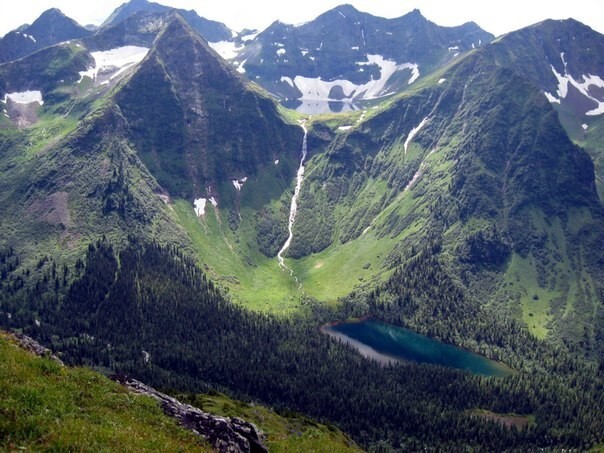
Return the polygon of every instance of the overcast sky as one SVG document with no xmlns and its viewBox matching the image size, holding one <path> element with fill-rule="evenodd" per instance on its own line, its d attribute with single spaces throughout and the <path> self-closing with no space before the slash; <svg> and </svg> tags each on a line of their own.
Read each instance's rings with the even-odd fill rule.
<svg viewBox="0 0 604 453">
<path fill-rule="evenodd" d="M 561 19 L 572 17 L 604 34 L 604 0 L 582 0 L 578 3 L 566 0 L 498 0 L 494 1 L 482 0 L 301 0 L 297 1 L 267 0 L 159 0 L 158 3 L 185 9 L 195 9 L 201 16 L 222 22 L 237 31 L 245 27 L 263 29 L 277 19 L 287 23 L 299 23 L 311 20 L 323 12 L 343 3 L 353 4 L 359 10 L 383 17 L 399 17 L 418 7 L 424 16 L 437 24 L 447 26 L 458 25 L 472 20 L 496 36 L 548 18 Z M 0 32 L 1 36 L 23 24 L 33 22 L 44 10 L 54 7 L 61 9 L 65 14 L 82 24 L 99 24 L 125 0 L 12 0 L 9 6 L 4 4 L 0 20 Z"/>
</svg>

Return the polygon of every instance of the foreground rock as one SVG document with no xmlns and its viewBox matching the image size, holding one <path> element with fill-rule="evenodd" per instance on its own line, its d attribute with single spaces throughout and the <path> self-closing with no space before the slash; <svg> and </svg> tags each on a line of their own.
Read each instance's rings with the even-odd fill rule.
<svg viewBox="0 0 604 453">
<path fill-rule="evenodd" d="M 268 451 L 263 442 L 263 435 L 255 425 L 235 417 L 230 418 L 217 416 L 206 413 L 195 407 L 181 402 L 146 385 L 141 382 L 122 375 L 114 375 L 110 378 L 136 393 L 150 396 L 159 401 L 164 412 L 168 415 L 177 419 L 181 425 L 201 436 L 208 440 L 210 444 L 221 452 L 242 452 L 259 453 Z"/>
</svg>

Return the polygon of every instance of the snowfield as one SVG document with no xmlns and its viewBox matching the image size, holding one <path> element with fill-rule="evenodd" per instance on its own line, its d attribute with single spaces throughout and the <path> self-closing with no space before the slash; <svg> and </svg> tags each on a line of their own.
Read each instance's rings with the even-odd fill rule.
<svg viewBox="0 0 604 453">
<path fill-rule="evenodd" d="M 412 84 L 420 75 L 418 64 L 412 63 L 407 63 L 399 64 L 390 60 L 386 60 L 382 55 L 367 55 L 368 62 L 357 62 L 356 64 L 360 66 L 375 64 L 380 67 L 380 78 L 371 80 L 365 84 L 357 85 L 346 79 L 340 79 L 332 81 L 325 81 L 320 78 L 312 78 L 301 76 L 296 76 L 293 81 L 294 86 L 302 93 L 301 100 L 318 100 L 323 101 L 330 100 L 329 95 L 332 88 L 338 86 L 342 88 L 346 99 L 351 100 L 363 98 L 364 99 L 375 99 L 385 95 L 386 84 L 395 72 L 407 69 L 411 70 L 411 76 L 408 81 L 408 84 Z M 280 81 L 290 83 L 290 78 L 282 77 Z"/>
<path fill-rule="evenodd" d="M 8 98 L 15 103 L 20 104 L 28 104 L 33 102 L 37 102 L 41 105 L 45 104 L 44 103 L 41 91 L 26 91 L 20 92 L 7 93 L 2 100 L 3 103 L 7 103 Z"/>
<path fill-rule="evenodd" d="M 404 143 L 404 154 L 406 155 L 408 147 L 408 146 L 417 134 L 425 125 L 428 122 L 429 118 L 427 117 L 421 121 L 419 125 L 414 128 L 410 131 L 408 136 Z"/>
<path fill-rule="evenodd" d="M 203 198 L 199 198 L 201 199 L 195 199 L 194 204 L 194 210 L 198 218 L 199 217 L 205 215 L 205 209 L 207 201 L 207 199 Z"/>
<path fill-rule="evenodd" d="M 235 58 L 243 48 L 243 46 L 237 46 L 235 42 L 229 41 L 220 41 L 220 42 L 208 43 L 210 47 L 220 55 L 223 59 L 227 60 Z"/>
<path fill-rule="evenodd" d="M 590 87 L 604 88 L 604 80 L 599 76 L 590 74 L 581 76 L 583 81 L 579 81 L 567 72 L 567 63 L 564 57 L 564 53 L 561 53 L 560 56 L 565 68 L 565 74 L 558 73 L 554 66 L 550 64 L 551 69 L 558 82 L 556 91 L 557 97 L 551 93 L 545 91 L 544 94 L 550 103 L 560 103 L 562 99 L 566 98 L 568 93 L 569 85 L 573 86 L 583 95 L 589 99 L 597 103 L 597 107 L 585 113 L 588 116 L 594 116 L 604 114 L 604 101 L 593 96 L 590 92 Z"/>
<path fill-rule="evenodd" d="M 80 83 L 86 76 L 96 81 L 99 72 L 108 72 L 115 71 L 109 79 L 113 79 L 134 65 L 142 61 L 149 51 L 149 48 L 134 46 L 126 46 L 104 51 L 92 52 L 91 54 L 95 61 L 95 66 L 85 71 L 80 72 Z"/>
</svg>

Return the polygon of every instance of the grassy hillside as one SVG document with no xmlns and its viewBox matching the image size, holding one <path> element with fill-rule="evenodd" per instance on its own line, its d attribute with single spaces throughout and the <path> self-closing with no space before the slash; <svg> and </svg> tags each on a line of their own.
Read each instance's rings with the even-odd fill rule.
<svg viewBox="0 0 604 453">
<path fill-rule="evenodd" d="M 83 368 L 65 368 L 49 358 L 36 357 L 16 346 L 9 335 L 0 332 L 0 449 L 10 451 L 21 450 L 80 451 L 213 451 L 198 436 L 178 426 L 174 420 L 164 415 L 157 402 L 149 397 L 131 394 L 119 385 L 93 371 Z"/>
<path fill-rule="evenodd" d="M 164 415 L 157 402 L 149 397 L 132 394 L 116 383 L 89 369 L 63 367 L 52 359 L 38 357 L 21 349 L 10 334 L 0 332 L 0 450 L 29 449 L 33 450 L 76 451 L 214 451 L 201 438 L 178 426 L 174 419 Z M 281 416 L 264 406 L 239 402 L 220 393 L 185 398 L 189 403 L 215 415 L 242 418 L 255 424 L 267 435 L 267 443 L 270 451 L 329 451 L 338 452 L 359 451 L 355 444 L 336 428 L 319 424 L 310 419 L 298 416 Z"/>
</svg>

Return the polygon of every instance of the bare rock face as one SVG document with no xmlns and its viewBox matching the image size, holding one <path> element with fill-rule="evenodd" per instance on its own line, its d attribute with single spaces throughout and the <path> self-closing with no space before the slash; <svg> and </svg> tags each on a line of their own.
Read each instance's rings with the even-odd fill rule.
<svg viewBox="0 0 604 453">
<path fill-rule="evenodd" d="M 217 450 L 223 453 L 247 452 L 254 453 L 268 452 L 263 442 L 263 434 L 255 425 L 241 419 L 216 416 L 206 413 L 195 407 L 181 402 L 146 385 L 141 382 L 122 375 L 112 375 L 112 379 L 134 392 L 152 397 L 160 402 L 162 408 L 166 414 L 177 419 L 181 425 L 201 436 L 208 440 Z"/>
</svg>

